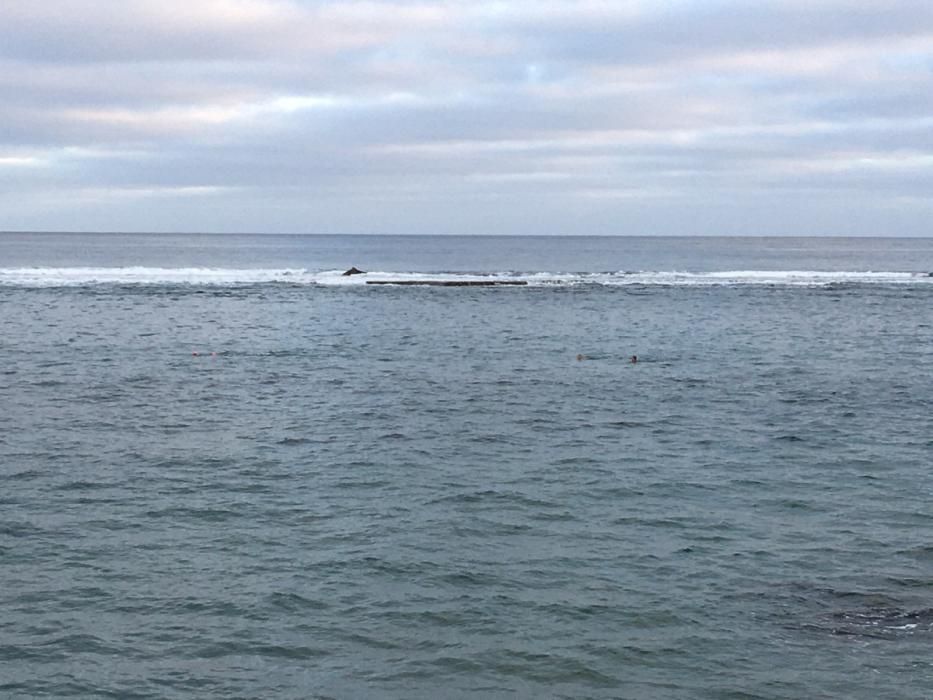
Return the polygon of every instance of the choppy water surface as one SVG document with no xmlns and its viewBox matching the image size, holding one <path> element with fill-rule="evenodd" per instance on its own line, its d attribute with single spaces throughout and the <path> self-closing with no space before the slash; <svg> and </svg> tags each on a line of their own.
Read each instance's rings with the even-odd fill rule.
<svg viewBox="0 0 933 700">
<path fill-rule="evenodd" d="M 46 270 L 44 283 L 6 280 L 0 291 L 0 697 L 569 698 L 928 698 L 933 665 L 933 286 L 921 279 L 734 280 L 724 283 L 567 283 L 511 288 L 335 287 L 319 281 L 116 280 L 48 283 L 48 275 L 79 267 L 109 267 L 98 259 L 31 261 L 17 248 L 0 268 Z M 278 258 L 233 267 L 229 260 L 194 260 L 174 268 L 152 257 L 131 263 L 147 268 L 280 269 Z M 693 274 L 763 268 L 706 259 Z M 388 273 L 457 272 L 426 263 Z M 918 265 L 874 267 L 884 273 L 921 273 Z M 333 268 L 297 261 L 313 277 Z M 577 270 L 555 264 L 520 274 Z M 848 264 L 838 269 L 861 274 L 872 268 Z M 769 270 L 832 270 L 774 265 Z"/>
</svg>

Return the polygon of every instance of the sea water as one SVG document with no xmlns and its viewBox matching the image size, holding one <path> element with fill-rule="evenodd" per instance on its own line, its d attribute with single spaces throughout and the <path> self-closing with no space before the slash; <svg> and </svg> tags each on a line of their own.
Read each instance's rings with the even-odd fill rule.
<svg viewBox="0 0 933 700">
<path fill-rule="evenodd" d="M 933 679 L 933 239 L 743 239 L 56 235 L 0 234 L 0 696 L 159 698 L 929 698 Z M 366 280 L 513 280 L 526 286 L 465 288 L 366 285 Z M 352 264 L 368 274 L 342 277 Z"/>
</svg>

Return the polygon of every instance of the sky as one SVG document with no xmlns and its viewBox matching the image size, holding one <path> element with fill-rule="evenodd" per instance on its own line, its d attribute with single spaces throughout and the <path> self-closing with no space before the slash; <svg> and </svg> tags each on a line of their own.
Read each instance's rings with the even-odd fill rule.
<svg viewBox="0 0 933 700">
<path fill-rule="evenodd" d="M 933 3 L 928 0 L 487 0 L 325 2 L 313 0 L 1 0 L 0 5 L 0 230 L 446 234 L 753 235 L 933 235 Z"/>
</svg>

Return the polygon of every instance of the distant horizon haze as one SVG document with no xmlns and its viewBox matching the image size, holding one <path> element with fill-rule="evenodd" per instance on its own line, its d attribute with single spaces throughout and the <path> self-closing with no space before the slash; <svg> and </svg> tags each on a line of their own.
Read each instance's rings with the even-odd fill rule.
<svg viewBox="0 0 933 700">
<path fill-rule="evenodd" d="M 283 231 L 208 231 L 182 230 L 151 231 L 141 230 L 51 230 L 12 230 L 0 230 L 0 235 L 92 235 L 167 236 L 290 236 L 409 237 L 430 238 L 434 237 L 467 238 L 533 238 L 537 237 L 558 238 L 660 238 L 664 239 L 683 238 L 736 238 L 837 239 L 921 239 L 933 237 L 933 233 L 917 234 L 840 234 L 756 233 L 713 234 L 709 233 L 679 234 L 659 233 L 655 234 L 637 233 L 530 233 L 447 233 L 415 232 L 411 233 L 379 232 Z"/>
</svg>

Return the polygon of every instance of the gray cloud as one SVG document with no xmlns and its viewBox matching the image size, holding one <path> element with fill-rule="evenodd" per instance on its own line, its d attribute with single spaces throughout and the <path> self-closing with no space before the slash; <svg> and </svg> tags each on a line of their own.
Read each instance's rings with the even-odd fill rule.
<svg viewBox="0 0 933 700">
<path fill-rule="evenodd" d="M 928 233 L 933 186 L 933 5 L 906 0 L 668 3 L 549 0 L 500 2 L 300 2 L 296 0 L 102 0 L 98 2 L 9 0 L 0 10 L 0 229 L 87 229 L 537 233 Z"/>
</svg>

